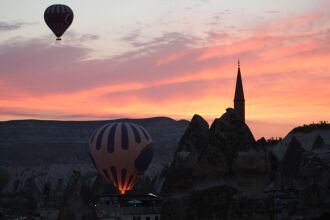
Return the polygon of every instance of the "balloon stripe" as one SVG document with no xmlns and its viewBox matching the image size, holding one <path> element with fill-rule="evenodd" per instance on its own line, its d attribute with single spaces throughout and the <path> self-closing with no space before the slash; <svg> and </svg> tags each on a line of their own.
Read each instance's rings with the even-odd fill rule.
<svg viewBox="0 0 330 220">
<path fill-rule="evenodd" d="M 92 136 L 90 140 L 90 144 L 92 144 L 94 140 L 94 138 L 97 132 L 97 130 L 94 130 Z"/>
<path fill-rule="evenodd" d="M 63 34 L 61 34 L 61 30 L 63 30 L 62 25 L 60 24 L 58 24 L 58 28 L 57 37 L 59 37 Z"/>
<path fill-rule="evenodd" d="M 144 135 L 147 140 L 151 140 L 150 139 L 147 133 L 143 127 L 139 126 L 142 131 Z"/>
<path fill-rule="evenodd" d="M 131 190 L 133 188 L 133 184 L 132 186 L 134 179 L 134 175 L 133 175 L 132 179 L 127 188 L 127 190 Z"/>
<path fill-rule="evenodd" d="M 135 142 L 137 143 L 141 143 L 141 138 L 139 133 L 136 127 L 134 126 L 136 125 L 130 124 L 131 127 L 133 131 L 135 138 Z"/>
<path fill-rule="evenodd" d="M 61 31 L 62 29 L 63 31 L 62 26 L 61 24 L 57 24 L 58 32 L 57 33 L 57 37 L 60 37 L 61 35 Z"/>
<path fill-rule="evenodd" d="M 51 28 L 55 35 L 58 35 L 56 34 L 57 32 L 57 25 L 55 24 L 51 24 Z"/>
<path fill-rule="evenodd" d="M 121 123 L 121 142 L 122 140 L 121 145 L 122 149 L 127 150 L 129 148 L 128 137 L 128 133 L 127 128 L 125 123 Z"/>
<path fill-rule="evenodd" d="M 137 182 L 138 182 L 139 178 L 136 176 L 133 182 L 132 181 L 132 185 L 131 187 L 132 189 Z"/>
<path fill-rule="evenodd" d="M 91 154 L 90 152 L 89 155 L 89 156 L 92 162 L 93 166 L 97 169 L 97 167 L 94 159 Z"/>
<path fill-rule="evenodd" d="M 59 24 L 55 24 L 55 34 L 58 38 L 59 28 Z"/>
<path fill-rule="evenodd" d="M 105 125 L 101 130 L 98 135 L 97 137 L 96 148 L 98 150 L 100 150 L 101 146 L 101 142 L 103 137 L 103 135 L 105 131 L 108 126 L 109 125 Z"/>
<path fill-rule="evenodd" d="M 58 38 L 59 33 L 58 35 L 59 31 L 59 24 L 55 24 L 55 34 Z"/>
<path fill-rule="evenodd" d="M 117 126 L 117 124 L 115 124 L 111 127 L 108 137 L 107 151 L 110 153 L 113 153 L 114 151 L 114 145 L 115 137 L 115 133 Z"/>
<path fill-rule="evenodd" d="M 110 167 L 113 179 L 114 182 L 116 186 L 118 186 L 118 182 L 116 168 L 113 166 Z"/>
<path fill-rule="evenodd" d="M 129 177 L 127 185 L 127 189 L 129 190 L 132 188 L 131 184 L 132 186 L 132 181 L 134 177 L 134 176 L 132 173 Z"/>
<path fill-rule="evenodd" d="M 57 36 L 59 37 L 60 36 L 61 24 L 57 24 Z"/>
<path fill-rule="evenodd" d="M 141 152 L 138 156 L 136 160 L 135 161 L 135 167 L 138 171 L 142 173 L 145 172 L 152 160 L 154 152 L 152 147 L 146 146 Z"/>
<path fill-rule="evenodd" d="M 126 169 L 122 169 L 121 174 L 121 185 L 124 190 L 126 189 L 126 183 L 125 185 L 126 181 L 126 177 L 127 171 Z"/>
<path fill-rule="evenodd" d="M 110 179 L 109 175 L 106 169 L 104 169 L 102 170 L 104 175 L 109 182 Z"/>
</svg>

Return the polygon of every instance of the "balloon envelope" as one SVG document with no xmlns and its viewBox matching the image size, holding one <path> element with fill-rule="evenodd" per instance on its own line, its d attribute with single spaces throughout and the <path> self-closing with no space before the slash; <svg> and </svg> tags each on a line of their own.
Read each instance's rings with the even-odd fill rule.
<svg viewBox="0 0 330 220">
<path fill-rule="evenodd" d="M 63 34 L 68 28 L 71 24 L 73 20 L 74 16 L 73 12 L 70 7 L 60 4 L 55 4 L 50 6 L 45 10 L 44 15 L 44 19 L 49 28 L 51 29 L 56 36 L 58 41 L 62 38 L 60 38 Z"/>
<path fill-rule="evenodd" d="M 120 191 L 123 195 L 127 190 L 131 190 L 144 172 L 148 167 L 153 157 L 153 142 L 149 133 L 141 126 L 131 123 L 124 123 L 121 122 L 117 123 L 111 123 L 102 127 L 96 132 L 95 132 L 90 141 L 90 155 L 94 165 L 98 172 L 108 181 L 113 181 L 114 184 Z"/>
</svg>

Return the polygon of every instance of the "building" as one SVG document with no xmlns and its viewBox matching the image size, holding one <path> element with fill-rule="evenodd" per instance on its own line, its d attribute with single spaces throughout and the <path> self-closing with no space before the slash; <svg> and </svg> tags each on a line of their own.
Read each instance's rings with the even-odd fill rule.
<svg viewBox="0 0 330 220">
<path fill-rule="evenodd" d="M 152 194 L 144 195 L 136 195 L 128 194 L 126 195 L 107 195 L 101 196 L 98 202 L 95 206 L 97 211 L 98 218 L 101 220 L 161 220 L 161 209 L 163 201 L 160 197 Z"/>
<path fill-rule="evenodd" d="M 236 84 L 234 99 L 234 109 L 236 112 L 243 120 L 245 123 L 245 101 L 243 87 L 241 72 L 240 67 L 240 62 L 238 59 L 238 68 Z"/>
</svg>

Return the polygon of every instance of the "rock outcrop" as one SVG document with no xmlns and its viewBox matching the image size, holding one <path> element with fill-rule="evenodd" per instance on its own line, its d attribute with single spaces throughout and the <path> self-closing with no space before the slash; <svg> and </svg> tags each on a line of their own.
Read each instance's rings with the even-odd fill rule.
<svg viewBox="0 0 330 220">
<path fill-rule="evenodd" d="M 289 145 L 285 155 L 282 161 L 281 160 L 281 165 L 279 170 L 281 178 L 281 181 L 282 187 L 286 187 L 291 188 L 293 183 L 293 180 L 299 176 L 300 166 L 301 163 L 304 150 L 301 145 L 299 141 L 295 138 L 293 137 Z"/>
<path fill-rule="evenodd" d="M 196 183 L 204 185 L 205 180 L 217 180 L 221 177 L 232 174 L 234 172 L 241 172 L 247 163 L 250 167 L 246 168 L 247 172 L 260 169 L 264 172 L 264 152 L 259 151 L 255 146 L 256 142 L 250 130 L 241 118 L 237 115 L 233 109 L 228 108 L 226 112 L 220 118 L 215 120 L 209 129 L 206 121 L 201 116 L 196 115 L 192 118 L 191 122 L 181 140 L 175 155 L 173 162 L 166 172 L 166 180 L 162 191 L 168 193 L 178 191 L 190 191 Z"/>
<path fill-rule="evenodd" d="M 303 219 L 322 219 L 321 214 L 327 212 L 330 207 L 330 130 L 322 124 L 322 130 L 317 130 L 305 126 L 301 129 L 295 129 L 283 139 L 275 140 L 266 140 L 262 138 L 256 141 L 247 125 L 238 117 L 233 109 L 227 109 L 226 113 L 214 121 L 209 130 L 202 124 L 206 123 L 199 117 L 195 116 L 181 140 L 173 162 L 167 173 L 163 193 L 165 200 L 162 219 L 271 219 L 288 219 L 305 217 Z"/>
<path fill-rule="evenodd" d="M 167 191 L 173 189 L 181 190 L 188 189 L 192 187 L 192 182 L 195 176 L 194 172 L 194 168 L 200 156 L 203 151 L 207 146 L 209 141 L 209 128 L 208 124 L 202 117 L 198 115 L 194 115 L 187 129 L 182 137 L 180 141 L 172 163 L 170 167 L 166 171 L 166 180 L 163 188 Z"/>
<path fill-rule="evenodd" d="M 210 128 L 210 142 L 207 149 L 202 157 L 205 156 L 205 160 L 209 161 L 210 165 L 211 165 L 218 169 L 221 169 L 222 174 L 225 170 L 220 166 L 223 166 L 223 162 L 225 162 L 228 172 L 231 173 L 233 172 L 233 163 L 238 156 L 238 152 L 241 151 L 248 150 L 250 146 L 254 144 L 255 140 L 249 128 L 244 122 L 236 113 L 234 109 L 228 108 L 224 114 L 218 119 L 214 121 Z M 223 160 L 218 160 L 221 158 Z"/>
<path fill-rule="evenodd" d="M 325 150 L 326 146 L 326 145 L 323 138 L 319 135 L 317 135 L 314 142 L 313 146 L 311 150 L 314 151 L 320 151 Z"/>
</svg>

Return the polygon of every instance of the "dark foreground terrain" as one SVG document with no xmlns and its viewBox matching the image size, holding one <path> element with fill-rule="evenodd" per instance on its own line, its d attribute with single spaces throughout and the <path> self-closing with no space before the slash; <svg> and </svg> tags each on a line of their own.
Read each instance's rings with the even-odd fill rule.
<svg viewBox="0 0 330 220">
<path fill-rule="evenodd" d="M 156 155 L 151 165 L 133 193 L 146 193 L 151 192 L 162 196 L 162 219 L 247 219 L 251 220 L 262 219 L 329 219 L 330 201 L 330 125 L 324 122 L 295 128 L 284 139 L 276 140 L 255 139 L 249 128 L 235 113 L 232 109 L 228 110 L 210 125 L 200 116 L 196 114 L 191 121 L 177 121 L 167 118 L 156 118 L 133 120 L 127 120 L 142 125 L 150 132 L 155 142 Z M 112 185 L 107 183 L 97 175 L 88 158 L 88 140 L 94 130 L 110 121 L 71 122 L 26 120 L 28 121 L 13 121 L 0 123 L 0 164 L 10 175 L 10 180 L 3 189 L 0 198 L 0 213 L 14 216 L 47 216 L 47 219 L 78 219 L 82 216 L 88 216 L 88 219 L 97 219 L 101 210 L 93 205 L 98 202 L 99 196 L 117 192 Z"/>
</svg>

